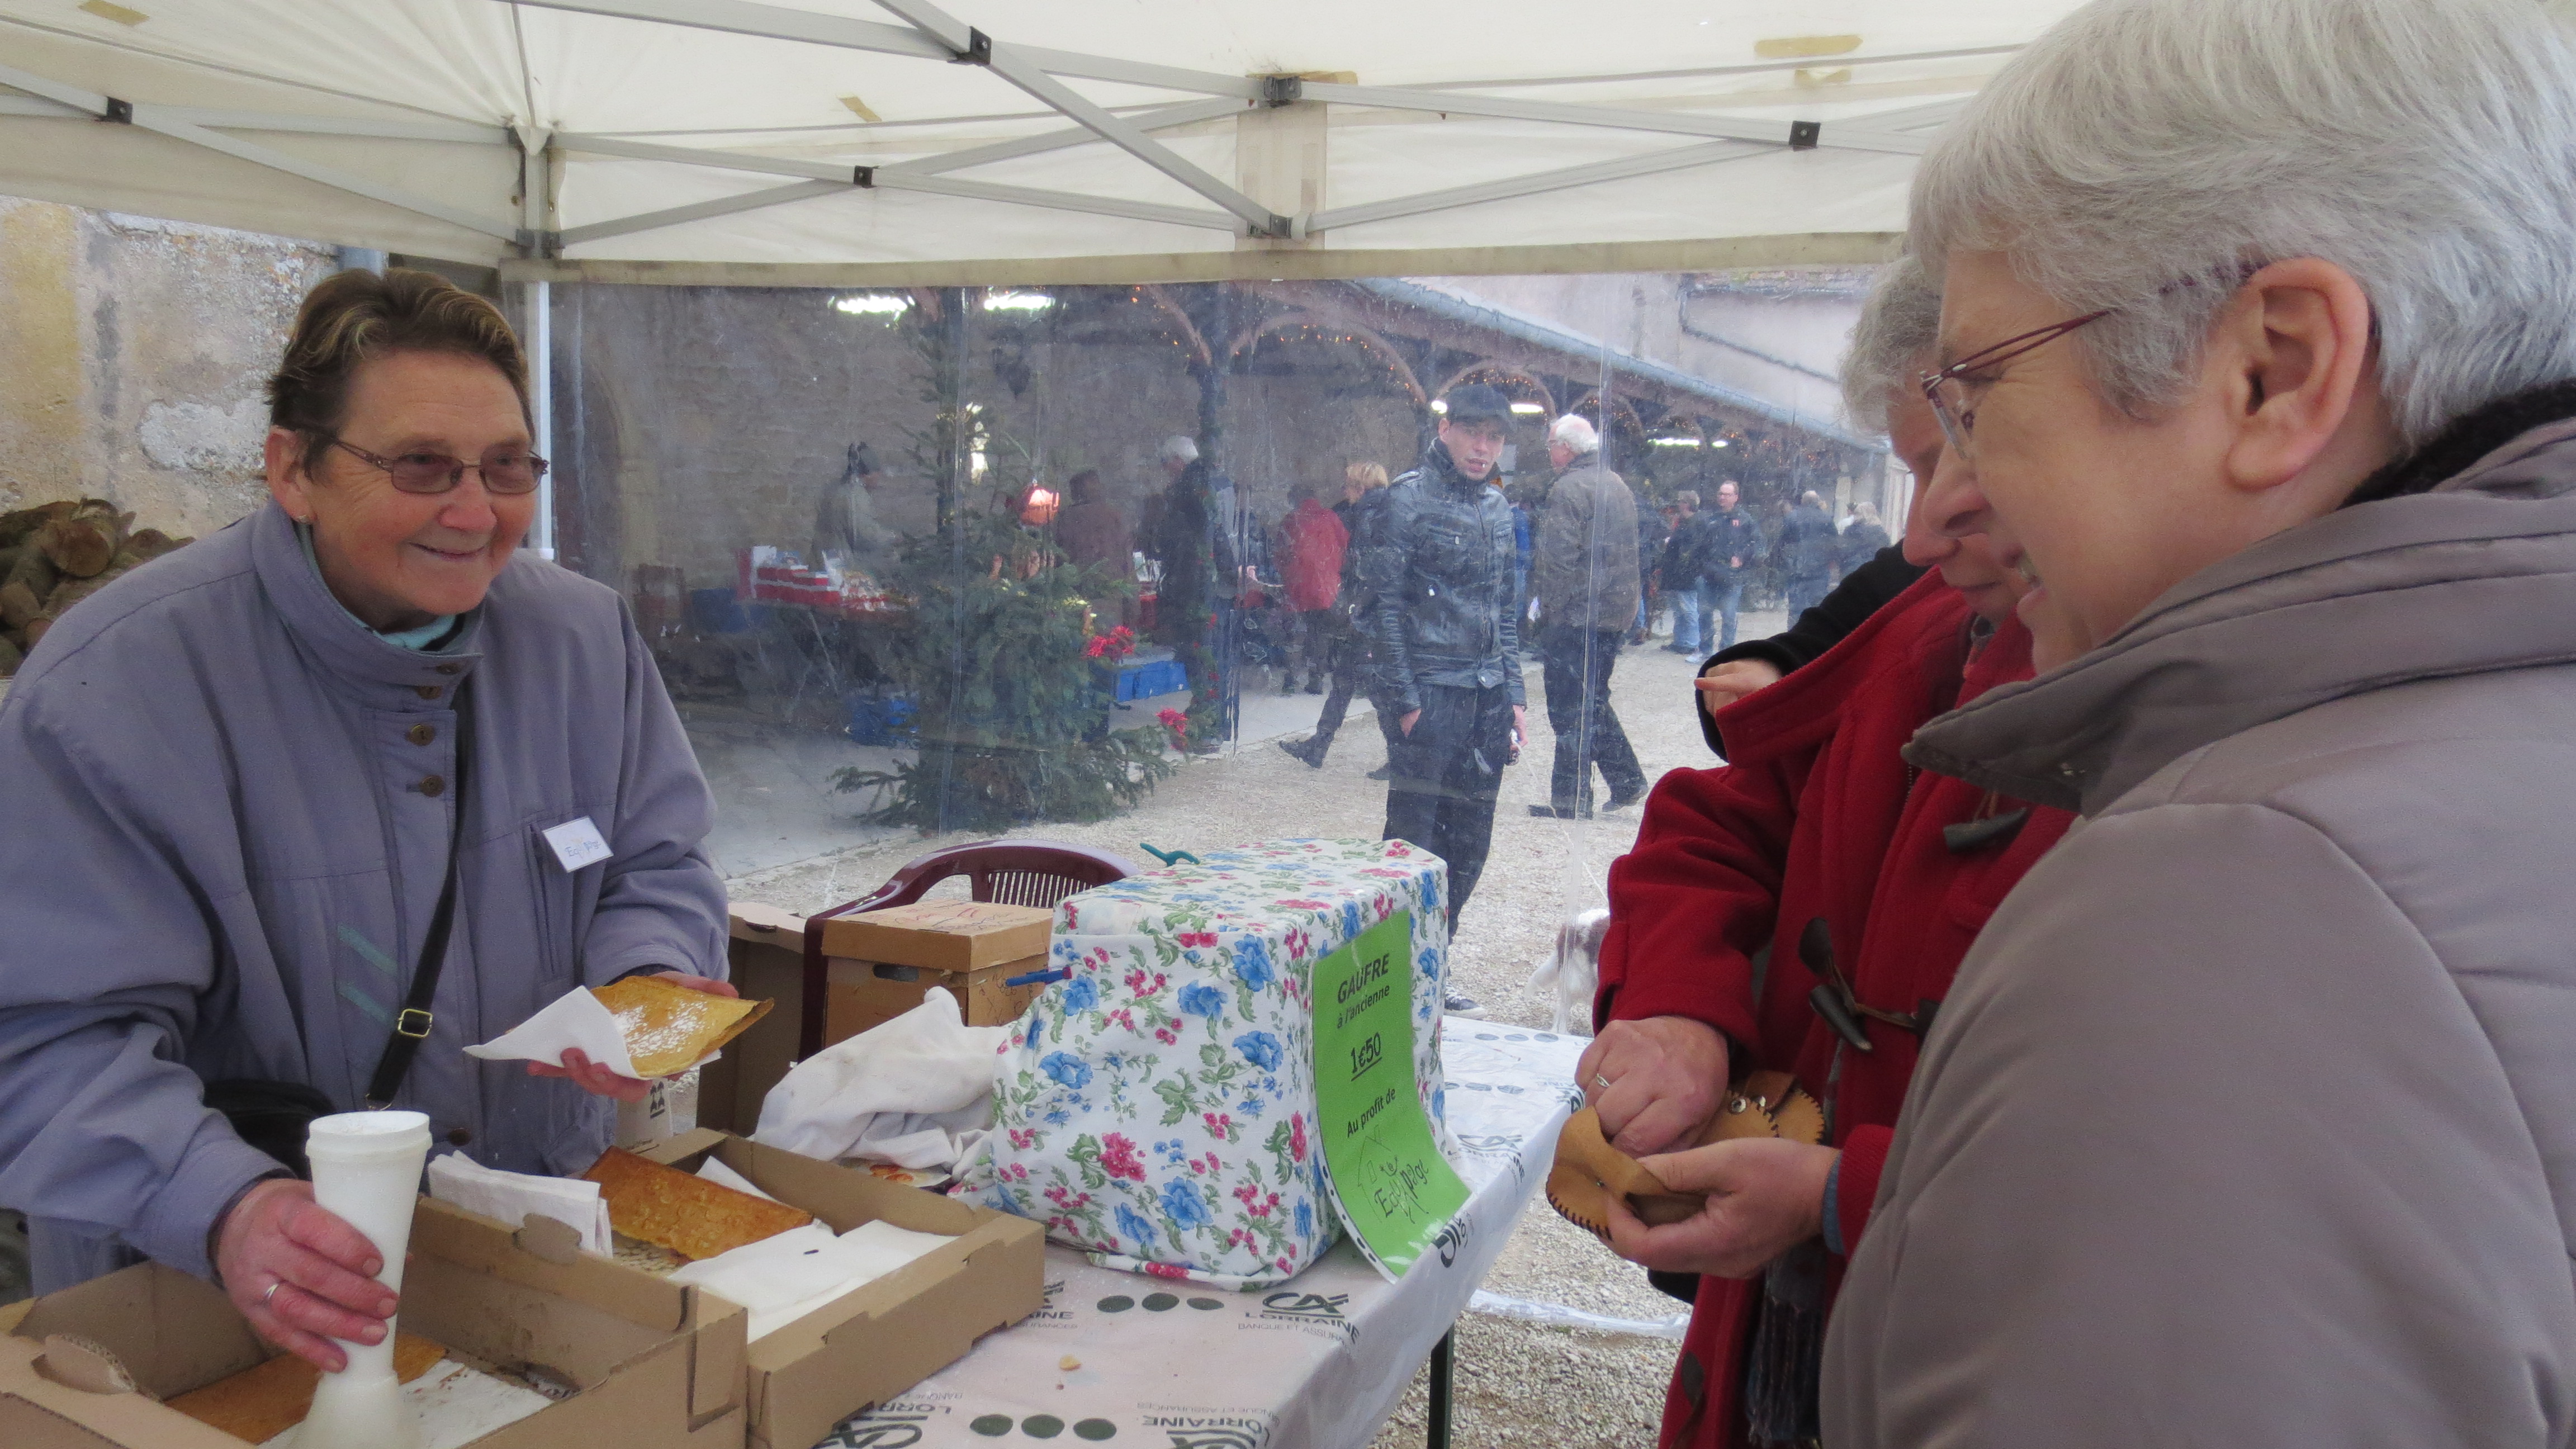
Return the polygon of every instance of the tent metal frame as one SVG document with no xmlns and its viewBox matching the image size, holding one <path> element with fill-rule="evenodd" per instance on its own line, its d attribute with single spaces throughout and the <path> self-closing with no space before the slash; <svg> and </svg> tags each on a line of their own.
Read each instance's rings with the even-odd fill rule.
<svg viewBox="0 0 2576 1449">
<path fill-rule="evenodd" d="M 1339 229 L 1792 150 L 1829 148 L 1920 155 L 1928 139 L 1917 131 L 1945 122 L 1965 102 L 1950 100 L 1831 123 L 1763 120 L 1522 99 L 1454 87 L 1366 86 L 1288 76 L 1236 76 L 999 41 L 926 0 L 877 0 L 906 25 L 831 16 L 741 0 L 501 0 L 541 8 L 980 67 L 1073 124 L 1062 129 L 873 167 L 462 120 L 293 115 L 133 103 L 1 64 L 2 115 L 55 116 L 122 123 L 501 240 L 528 258 L 558 257 L 569 246 L 856 190 L 905 191 L 1231 232 L 1239 237 L 1305 240 Z M 1154 134 L 1245 111 L 1302 103 L 1522 121 L 1703 138 L 1696 144 L 1297 215 L 1281 215 L 1164 145 Z M 521 156 L 518 216 L 486 215 L 243 138 L 240 132 L 328 134 L 516 148 Z M 796 179 L 791 183 L 562 229 L 553 204 L 553 162 L 567 151 Z M 1111 145 L 1213 204 L 1190 207 L 978 180 L 952 174 L 975 167 L 1097 142 Z M 1198 98 L 1136 109 L 1103 106 L 1069 88 L 1066 78 L 1181 92 Z M 1909 55 L 1831 57 L 1838 66 L 2003 53 L 2011 46 Z M 1817 62 L 1804 60 L 1662 74 L 1733 74 L 1791 69 Z M 1583 76 L 1483 83 L 1489 89 L 1581 82 Z"/>
</svg>

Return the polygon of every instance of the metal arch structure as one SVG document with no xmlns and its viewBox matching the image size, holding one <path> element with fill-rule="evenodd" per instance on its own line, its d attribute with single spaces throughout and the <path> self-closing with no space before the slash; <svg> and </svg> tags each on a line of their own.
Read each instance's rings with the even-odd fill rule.
<svg viewBox="0 0 2576 1449">
<path fill-rule="evenodd" d="M 1138 295 L 1167 319 L 1178 332 L 1192 364 L 1199 367 L 1212 366 L 1214 360 L 1212 350 L 1195 323 L 1161 285 L 1148 283 L 1137 286 Z"/>
<path fill-rule="evenodd" d="M 1332 276 L 1318 249 L 1346 232 L 1622 182 L 1809 152 L 1903 159 L 1919 153 L 1959 99 L 1855 112 L 1822 90 L 1812 118 L 1712 114 L 1708 110 L 1534 99 L 1536 87 L 1633 81 L 1640 77 L 1803 73 L 1808 57 L 1683 71 L 1378 85 L 1308 76 L 1233 74 L 1021 43 L 925 0 L 875 0 L 896 24 L 742 0 L 436 0 L 422 9 L 460 35 L 504 14 L 515 36 L 523 13 L 621 22 L 627 42 L 644 48 L 693 35 L 730 37 L 804 52 L 849 53 L 977 70 L 1044 109 L 1001 117 L 939 116 L 903 124 L 929 127 L 1053 117 L 1061 127 L 872 164 L 818 156 L 808 143 L 702 144 L 721 127 L 678 128 L 689 145 L 640 133 L 578 129 L 536 101 L 537 83 L 523 38 L 517 56 L 527 104 L 487 103 L 481 115 L 372 100 L 297 78 L 285 64 L 250 77 L 275 109 L 193 106 L 81 84 L 71 68 L 49 72 L 9 42 L 15 30 L 69 37 L 34 0 L 0 0 L 0 126 L 25 120 L 115 126 L 296 179 L 299 206 L 327 212 L 327 193 L 354 203 L 339 236 L 309 228 L 292 233 L 389 249 L 516 263 L 522 279 L 577 275 L 586 249 L 863 192 L 1136 224 L 1130 269 L 1150 267 L 1159 236 L 1201 253 L 1214 233 L 1231 245 L 1187 278 L 1257 280 L 1257 272 Z M 1170 138 L 1175 133 L 1270 111 L 1474 120 L 1512 126 L 1534 154 L 1548 154 L 1564 136 L 1687 137 L 1685 143 L 1351 201 L 1277 209 L 1242 180 L 1224 180 Z M 1041 158 L 1110 153 L 1141 169 L 1135 183 L 1090 189 L 966 174 Z M 670 204 L 565 218 L 567 163 L 625 162 L 628 192 L 666 193 Z M 251 73 L 171 48 L 84 34 L 52 47 L 52 59 L 96 48 L 194 84 L 208 72 Z M 1842 74 L 2009 53 L 2001 44 L 1831 56 Z M 858 280 L 784 275 L 795 259 L 651 261 L 601 255 L 638 271 L 617 280 L 656 280 L 653 265 L 770 267 L 773 279 L 839 285 Z M 311 138 L 381 142 L 387 159 L 437 158 L 438 166 L 352 165 L 318 159 Z M 59 173 L 0 162 L 0 191 L 78 190 Z M 206 25 L 219 0 L 160 0 L 155 9 Z M 1857 258 L 1885 247 L 1885 227 L 1847 232 L 1839 250 Z M 1073 88 L 1083 81 L 1157 99 L 1108 105 Z M 406 173 L 470 171 L 473 185 L 412 185 Z M 1569 247 L 1556 270 L 1603 270 Z M 952 284 L 964 278 L 931 267 L 918 279 Z M 17 169 L 38 173 L 48 186 L 14 184 Z M 2055 0 L 2021 0 L 2044 18 Z M 1156 198 L 1155 191 L 1186 193 L 1187 205 Z M 73 130 L 16 132 L 69 140 Z M 262 0 L 290 12 L 300 0 Z M 786 182 L 740 189 L 761 176 Z"/>
<path fill-rule="evenodd" d="M 1427 407 L 1429 399 L 1410 364 L 1393 344 L 1370 329 L 1352 324 L 1337 323 L 1302 310 L 1287 311 L 1259 321 L 1241 331 L 1228 348 L 1229 359 L 1239 358 L 1257 346 L 1262 339 L 1299 326 L 1324 331 L 1338 330 L 1349 335 L 1353 345 L 1389 364 L 1405 398 L 1417 409 Z"/>
<path fill-rule="evenodd" d="M 1460 386 L 1476 382 L 1485 382 L 1496 386 L 1515 401 L 1535 400 L 1542 406 L 1544 419 L 1551 421 L 1559 415 L 1554 392 L 1543 381 L 1523 367 L 1495 359 L 1480 359 L 1461 368 L 1439 387 L 1438 394 L 1443 397 Z"/>
</svg>

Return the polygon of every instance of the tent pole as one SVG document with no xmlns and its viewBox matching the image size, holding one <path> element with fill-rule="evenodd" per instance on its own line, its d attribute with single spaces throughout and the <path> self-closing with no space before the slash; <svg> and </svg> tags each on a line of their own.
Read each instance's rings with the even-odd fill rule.
<svg viewBox="0 0 2576 1449">
<path fill-rule="evenodd" d="M 531 426 L 536 450 L 541 457 L 554 457 L 550 282 L 542 280 L 526 283 L 529 318 L 530 398 Z M 551 468 L 539 481 L 535 522 L 531 546 L 538 558 L 555 560 L 555 482 Z"/>
</svg>

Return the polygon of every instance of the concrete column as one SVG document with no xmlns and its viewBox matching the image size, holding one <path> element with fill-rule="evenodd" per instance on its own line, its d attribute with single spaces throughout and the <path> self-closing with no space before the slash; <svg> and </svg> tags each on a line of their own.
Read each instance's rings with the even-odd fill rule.
<svg viewBox="0 0 2576 1449">
<path fill-rule="evenodd" d="M 77 213 L 69 207 L 0 197 L 0 334 L 9 340 L 0 350 L 0 509 L 82 495 L 86 402 L 77 292 Z"/>
</svg>

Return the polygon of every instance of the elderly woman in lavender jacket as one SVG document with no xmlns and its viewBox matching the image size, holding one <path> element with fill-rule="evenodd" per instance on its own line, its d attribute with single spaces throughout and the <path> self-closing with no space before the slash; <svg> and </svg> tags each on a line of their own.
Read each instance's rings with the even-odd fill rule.
<svg viewBox="0 0 2576 1449">
<path fill-rule="evenodd" d="M 271 391 L 267 508 L 203 541 L 122 578 L 66 617 L 30 655 L 0 718 L 0 1199 L 30 1214 L 36 1288 L 47 1292 L 146 1256 L 219 1281 L 261 1334 L 329 1369 L 344 1361 L 328 1338 L 379 1341 L 392 1308 L 365 1241 L 202 1101 L 206 1083 L 239 1077 L 310 1085 L 342 1111 L 360 1107 L 422 953 L 457 833 L 458 897 L 426 1036 L 394 1102 L 429 1114 L 436 1137 L 488 1165 L 539 1174 L 582 1171 L 608 1141 L 616 1097 L 642 1089 L 574 1056 L 563 1069 L 478 1061 L 460 1049 L 509 1028 L 567 990 L 650 970 L 723 994 L 724 896 L 700 844 L 712 801 L 644 645 L 613 590 L 513 552 L 531 521 L 542 462 L 530 452 L 523 356 L 497 310 L 429 274 L 348 272 L 310 295 Z M 559 853 L 543 832 L 581 820 L 597 830 L 605 858 Z M 473 716 L 465 789 L 457 791 L 460 706 Z"/>
</svg>

